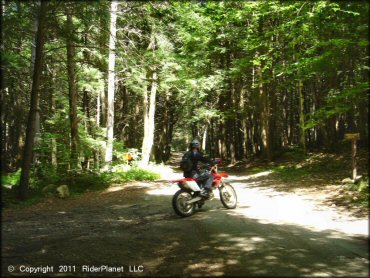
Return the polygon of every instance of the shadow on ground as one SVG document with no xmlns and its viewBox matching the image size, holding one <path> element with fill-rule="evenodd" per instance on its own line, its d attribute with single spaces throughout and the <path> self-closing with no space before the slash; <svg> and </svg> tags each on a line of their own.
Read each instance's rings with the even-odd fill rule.
<svg viewBox="0 0 370 278">
<path fill-rule="evenodd" d="M 55 270 L 52 276 L 150 276 L 184 277 L 189 276 L 238 276 L 242 277 L 259 276 L 368 276 L 368 242 L 364 239 L 357 239 L 329 230 L 318 232 L 296 225 L 264 223 L 257 219 L 248 218 L 233 210 L 225 210 L 217 199 L 211 201 L 200 211 L 190 218 L 180 218 L 174 214 L 171 205 L 172 195 L 150 195 L 149 191 L 158 186 L 155 182 L 147 186 L 96 194 L 92 194 L 92 198 L 83 202 L 76 200 L 59 201 L 47 210 L 36 210 L 31 213 L 13 215 L 10 211 L 3 219 L 2 276 L 9 276 L 8 266 L 12 265 L 17 269 L 12 275 L 22 275 L 18 270 L 21 265 L 36 266 L 54 265 Z M 124 266 L 125 271 L 121 273 L 89 273 L 80 271 L 83 265 L 92 266 Z M 76 272 L 68 273 L 57 273 L 57 265 L 69 265 L 76 266 Z M 144 272 L 130 272 L 129 266 L 144 266 Z"/>
</svg>

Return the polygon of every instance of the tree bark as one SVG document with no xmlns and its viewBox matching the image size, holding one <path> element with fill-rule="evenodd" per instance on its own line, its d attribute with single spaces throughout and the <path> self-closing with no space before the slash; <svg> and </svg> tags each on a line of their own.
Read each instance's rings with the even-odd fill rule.
<svg viewBox="0 0 370 278">
<path fill-rule="evenodd" d="M 263 87 L 262 70 L 262 66 L 258 66 L 257 71 L 257 75 L 259 78 L 259 86 L 258 84 L 259 92 L 260 103 L 261 115 L 261 136 L 263 156 L 269 161 L 273 161 L 273 156 L 271 147 L 270 128 L 270 109 L 268 96 L 267 89 Z"/>
<path fill-rule="evenodd" d="M 149 160 L 151 155 L 154 138 L 155 124 L 155 114 L 156 100 L 156 96 L 158 85 L 158 80 L 157 69 L 155 65 L 153 65 L 151 74 L 152 74 L 150 97 L 148 94 L 147 87 L 144 91 L 143 109 L 144 123 L 144 134 L 142 144 L 142 154 L 141 165 L 145 167 L 149 164 Z M 156 40 L 154 30 L 152 30 L 150 41 L 148 46 L 148 50 L 151 50 L 154 59 L 154 52 L 156 48 Z"/>
<path fill-rule="evenodd" d="M 42 58 L 45 39 L 45 27 L 47 7 L 47 1 L 42 1 L 40 6 L 39 15 L 38 14 L 39 21 L 36 38 L 36 43 L 35 64 L 33 74 L 33 79 L 31 93 L 30 111 L 29 111 L 26 134 L 26 139 L 23 157 L 21 174 L 19 190 L 19 197 L 24 201 L 27 197 L 27 191 L 29 183 L 30 170 L 31 166 L 33 145 L 34 145 L 35 129 L 36 115 L 37 113 L 39 94 L 40 81 L 42 72 Z"/>
<path fill-rule="evenodd" d="M 112 159 L 113 147 L 113 141 L 114 133 L 113 135 L 114 127 L 114 106 L 115 84 L 115 53 L 116 31 L 117 9 L 118 5 L 118 1 L 111 1 L 111 9 L 110 32 L 109 49 L 108 72 L 108 84 L 107 107 L 107 123 L 106 128 L 107 132 L 106 137 L 107 135 L 105 158 L 105 162 L 107 167 L 109 167 L 111 163 Z"/>
<path fill-rule="evenodd" d="M 152 149 L 154 137 L 155 123 L 155 117 L 156 93 L 157 91 L 157 73 L 155 69 L 152 74 L 152 81 L 150 95 L 148 104 L 148 94 L 146 91 L 144 98 L 143 106 L 144 112 L 144 135 L 142 145 L 142 160 L 141 162 L 142 166 L 148 165 Z"/>
<path fill-rule="evenodd" d="M 10 167 L 18 169 L 20 165 L 22 153 L 22 134 L 23 130 L 22 123 L 22 117 L 20 117 L 23 113 L 23 109 L 22 102 L 24 89 L 22 83 L 23 82 L 18 82 L 16 88 L 14 88 L 14 92 L 12 95 L 12 102 L 14 105 L 14 113 L 19 117 L 15 117 L 14 122 L 13 128 L 11 129 L 14 134 L 14 138 L 9 141 L 13 143 L 11 155 L 12 158 L 10 162 Z M 20 35 L 17 40 L 17 55 L 21 55 L 22 43 L 23 39 Z M 22 7 L 20 2 L 17 2 L 17 13 L 19 17 L 22 17 Z M 20 73 L 17 77 L 19 81 L 22 77 Z M 35 37 L 37 29 L 34 33 Z M 37 15 L 34 17 L 37 18 Z M 4 112 L 4 110 L 1 111 Z"/>
<path fill-rule="evenodd" d="M 304 98 L 302 88 L 303 87 L 302 80 L 299 80 L 298 82 L 298 86 L 299 104 L 299 113 L 300 129 L 301 133 L 300 134 L 300 143 L 303 149 L 303 151 L 305 155 L 307 154 L 306 143 L 306 132 L 304 128 L 305 121 L 304 104 Z"/>
<path fill-rule="evenodd" d="M 51 162 L 54 169 L 57 169 L 57 145 L 56 138 L 53 136 L 51 140 Z M 53 92 L 51 92 L 51 113 L 53 114 L 55 113 L 56 105 L 55 98 L 53 94 Z"/>
<path fill-rule="evenodd" d="M 205 151 L 206 151 L 207 136 L 208 132 L 208 126 L 207 124 L 204 128 L 204 130 L 202 138 L 202 150 Z"/>
<path fill-rule="evenodd" d="M 242 137 L 241 135 L 242 153 L 242 157 L 244 158 L 248 158 L 248 143 L 247 145 L 248 139 L 247 120 L 242 116 L 240 119 L 241 123 Z M 245 115 L 245 91 L 244 87 L 241 87 L 239 93 L 240 93 L 239 104 L 239 108 L 242 114 L 240 115 Z"/>
<path fill-rule="evenodd" d="M 41 134 L 40 127 L 41 129 L 40 117 L 40 113 L 39 100 L 38 100 L 36 112 L 35 123 L 35 132 L 33 156 L 33 164 L 36 164 L 37 160 L 38 153 L 37 151 L 37 147 L 40 143 L 41 139 Z M 33 74 L 35 65 L 36 53 L 36 41 L 35 43 L 36 37 L 36 33 L 38 29 L 39 20 L 36 14 L 34 21 L 33 28 L 33 33 L 35 34 L 34 39 L 33 46 L 32 44 L 31 59 L 31 77 Z M 40 7 L 40 1 L 37 1 L 37 7 Z"/>
<path fill-rule="evenodd" d="M 78 140 L 79 142 L 78 133 L 78 129 L 77 106 L 77 92 L 75 76 L 75 50 L 73 38 L 74 32 L 71 10 L 67 9 L 67 26 L 68 32 L 66 40 L 67 46 L 67 67 L 68 75 L 69 97 L 69 115 L 70 121 L 71 143 L 71 169 L 75 171 L 78 167 Z"/>
</svg>

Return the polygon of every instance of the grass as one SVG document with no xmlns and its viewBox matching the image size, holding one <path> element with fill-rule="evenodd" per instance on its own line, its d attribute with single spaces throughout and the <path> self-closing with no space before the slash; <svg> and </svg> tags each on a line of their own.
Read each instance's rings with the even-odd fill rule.
<svg viewBox="0 0 370 278">
<path fill-rule="evenodd" d="M 17 198 L 20 172 L 10 174 L 2 177 L 2 184 L 11 186 L 11 188 L 3 188 L 2 195 L 2 199 L 3 205 L 12 207 L 16 206 L 23 207 L 32 205 L 39 202 L 47 197 L 42 191 L 43 187 L 54 184 L 56 186 L 65 184 L 68 185 L 71 197 L 80 195 L 86 192 L 89 192 L 103 190 L 107 188 L 114 183 L 126 183 L 132 181 L 146 181 L 158 179 L 160 175 L 154 172 L 136 167 L 132 167 L 125 171 L 97 173 L 83 173 L 77 174 L 72 177 L 67 175 L 63 176 L 55 176 L 54 174 L 49 177 L 46 176 L 39 180 L 33 181 L 33 185 L 28 192 L 28 197 L 26 201 L 22 202 Z"/>
<path fill-rule="evenodd" d="M 81 175 L 74 177 L 72 186 L 70 186 L 70 192 L 72 195 L 92 191 L 103 190 L 109 187 L 113 183 L 126 183 L 132 181 L 149 181 L 157 179 L 160 177 L 159 174 L 139 168 L 133 167 L 126 171 L 113 172 L 109 172 L 98 174 Z M 67 184 L 67 182 L 64 183 Z"/>
<path fill-rule="evenodd" d="M 350 158 L 342 155 L 322 153 L 312 153 L 308 155 L 304 155 L 303 151 L 299 148 L 295 147 L 291 147 L 283 153 L 272 163 L 265 163 L 256 167 L 249 168 L 248 171 L 251 174 L 257 174 L 266 171 L 271 171 L 274 178 L 278 179 L 284 182 L 297 181 L 305 179 L 322 179 L 333 182 L 340 180 L 350 175 L 351 171 L 351 163 Z"/>
<path fill-rule="evenodd" d="M 302 162 L 295 165 L 288 166 L 284 165 L 275 166 L 271 170 L 276 178 L 280 179 L 286 182 L 312 178 L 315 179 L 324 179 L 328 181 L 334 182 L 339 180 L 344 171 L 350 173 L 350 169 L 344 161 L 327 159 L 323 158 L 323 160 L 313 159 L 308 158 Z"/>
</svg>

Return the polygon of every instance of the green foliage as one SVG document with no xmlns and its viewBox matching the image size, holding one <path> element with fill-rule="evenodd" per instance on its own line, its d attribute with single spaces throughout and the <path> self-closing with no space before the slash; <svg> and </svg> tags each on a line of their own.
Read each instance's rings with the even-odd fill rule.
<svg viewBox="0 0 370 278">
<path fill-rule="evenodd" d="M 270 167 L 253 167 L 248 169 L 248 174 L 252 175 L 267 171 L 269 171 Z"/>
<path fill-rule="evenodd" d="M 296 181 L 313 178 L 322 178 L 328 180 L 337 181 L 340 177 L 337 175 L 346 169 L 349 173 L 349 165 L 344 162 L 339 160 L 335 160 L 325 159 L 317 161 L 309 157 L 302 162 L 293 166 L 287 166 L 283 165 L 272 168 L 272 170 L 276 177 L 281 179 L 283 181 Z"/>
<path fill-rule="evenodd" d="M 49 163 L 41 163 L 34 167 L 33 170 L 32 175 L 34 179 L 34 182 L 32 188 L 39 189 L 40 189 L 45 186 L 51 184 L 56 184 L 60 181 L 61 177 L 66 176 L 65 173 L 61 172 L 58 173 L 57 169 L 52 165 Z"/>
<path fill-rule="evenodd" d="M 132 181 L 147 181 L 154 180 L 159 178 L 159 174 L 148 171 L 147 170 L 134 167 L 135 168 L 130 168 L 126 171 L 117 172 L 89 173 L 79 174 L 73 177 L 73 183 L 69 186 L 71 194 L 79 194 L 85 192 L 91 191 L 102 190 L 109 187 L 111 184 L 124 183 Z M 57 184 L 70 184 L 72 178 L 65 178 L 61 177 Z"/>
<path fill-rule="evenodd" d="M 45 198 L 45 196 L 42 191 L 43 188 L 51 184 L 55 184 L 56 186 L 64 184 L 68 185 L 71 196 L 76 196 L 88 192 L 103 190 L 114 184 L 122 184 L 133 181 L 152 181 L 160 178 L 160 174 L 136 167 L 129 167 L 126 171 L 108 172 L 101 173 L 95 172 L 78 173 L 72 176 L 62 175 L 56 175 L 55 172 L 47 172 L 46 169 L 42 169 L 44 177 L 36 179 L 32 182 L 33 186 L 29 191 L 29 197 L 27 201 L 21 203 L 17 198 L 17 187 L 15 187 L 10 190 L 8 189 L 4 191 L 4 196 L 3 200 L 6 206 L 27 206 L 32 205 L 41 201 Z M 20 175 L 20 171 L 11 175 L 3 176 L 2 179 L 3 184 L 13 185 L 16 186 L 19 180 Z"/>
<path fill-rule="evenodd" d="M 91 96 L 96 96 L 100 94 L 104 89 L 104 81 L 102 72 L 97 69 L 92 67 L 88 67 L 87 65 L 82 65 L 81 69 L 78 73 L 79 83 L 78 81 L 78 86 L 83 90 L 84 90 L 88 91 Z"/>
<path fill-rule="evenodd" d="M 281 156 L 280 159 L 285 159 L 294 163 L 295 162 L 300 162 L 306 158 L 306 156 L 303 149 L 299 147 L 292 147 L 282 154 L 282 158 Z"/>
<path fill-rule="evenodd" d="M 109 180 L 110 182 L 115 183 L 122 183 L 130 181 L 135 181 L 154 180 L 159 178 L 160 176 L 159 174 L 153 173 L 144 169 L 143 169 L 135 167 L 134 168 L 130 168 L 128 171 L 122 172 L 109 173 L 103 174 L 104 178 Z"/>
<path fill-rule="evenodd" d="M 273 148 L 297 143 L 303 130 L 313 144 L 332 139 L 338 141 L 343 133 L 353 127 L 361 130 L 361 138 L 367 139 L 367 123 L 363 116 L 368 113 L 368 14 L 369 4 L 364 2 L 298 1 L 208 1 L 203 6 L 197 1 L 180 1 L 172 3 L 158 1 L 142 2 L 121 1 L 119 5 L 117 24 L 116 61 L 115 136 L 113 170 L 120 173 L 128 168 L 124 156 L 129 151 L 138 157 L 143 131 L 143 94 L 150 91 L 152 70 L 158 71 L 158 85 L 155 139 L 159 138 L 165 130 L 174 130 L 172 134 L 165 134 L 162 144 L 172 144 L 172 149 L 184 149 L 190 136 L 201 136 L 207 127 L 214 148 L 226 142 L 225 156 L 231 156 L 230 145 L 241 155 L 235 159 L 245 159 L 244 146 L 250 157 L 263 149 L 263 126 L 268 120 Z M 35 148 L 38 160 L 33 167 L 33 179 L 45 183 L 57 183 L 63 175 L 69 177 L 71 170 L 69 103 L 65 40 L 70 36 L 75 46 L 76 84 L 78 95 L 78 154 L 81 163 L 100 161 L 90 168 L 72 169 L 75 174 L 84 176 L 89 169 L 102 167 L 106 140 L 105 123 L 97 124 L 98 115 L 97 98 L 106 89 L 109 33 L 109 1 L 49 2 L 51 14 L 47 19 L 48 33 L 46 37 L 39 104 L 41 113 L 41 141 Z M 4 1 L 3 22 L 4 45 L 2 51 L 2 61 L 4 65 L 4 112 L 7 130 L 7 159 L 13 171 L 18 167 L 20 150 L 18 144 L 26 129 L 32 71 L 31 58 L 34 35 L 32 28 L 35 22 L 37 2 L 17 1 Z M 308 171 L 320 171 L 306 163 L 300 168 L 276 168 L 274 173 L 291 180 L 308 176 Z M 297 149 L 285 152 L 285 158 L 300 163 L 307 158 Z M 66 21 L 66 8 L 73 8 L 73 21 L 74 35 L 70 35 Z M 302 84 L 302 92 L 304 123 L 300 126 L 298 83 Z M 117 180 L 130 180 L 131 174 L 118 174 Z M 51 155 L 55 155 L 56 165 L 51 165 Z M 340 120 L 344 127 L 332 126 Z M 155 47 L 148 47 L 153 37 Z M 327 138 L 321 139 L 328 130 Z"/>
<path fill-rule="evenodd" d="M 352 184 L 354 183 L 349 184 L 346 184 L 347 189 L 355 193 L 355 196 L 350 200 L 359 206 L 364 207 L 367 211 L 369 208 L 369 201 L 370 193 L 369 186 L 369 182 L 368 178 L 364 178 L 366 179 L 361 179 L 358 183 Z"/>
<path fill-rule="evenodd" d="M 284 182 L 293 181 L 297 181 L 305 179 L 312 175 L 311 169 L 307 167 L 301 167 L 299 168 L 295 167 L 279 166 L 273 169 L 273 173 Z"/>
<path fill-rule="evenodd" d="M 19 184 L 20 177 L 21 173 L 21 171 L 20 169 L 16 171 L 16 172 L 1 176 L 1 183 L 3 186 L 6 185 L 15 186 Z"/>
<path fill-rule="evenodd" d="M 332 90 L 328 93 L 326 105 L 315 111 L 308 116 L 309 118 L 306 122 L 304 128 L 309 129 L 339 114 L 342 114 L 352 109 L 354 104 L 362 102 L 368 102 L 368 95 L 367 93 L 370 88 L 370 84 L 367 82 L 357 83 L 355 86 L 350 86 L 342 90 Z"/>
<path fill-rule="evenodd" d="M 94 131 L 93 134 L 89 133 L 84 127 L 80 125 L 79 128 L 79 140 L 80 145 L 79 146 L 81 154 L 86 157 L 91 157 L 94 153 L 95 152 L 102 153 L 105 149 L 105 138 L 104 134 L 105 134 L 104 129 L 96 126 L 96 123 L 90 120 L 89 125 L 93 127 Z M 80 115 L 81 118 L 85 116 L 81 115 Z M 87 122 L 90 119 L 86 119 Z"/>
<path fill-rule="evenodd" d="M 369 192 L 369 186 L 368 179 L 362 179 L 357 183 L 353 183 L 347 184 L 348 189 L 353 191 L 357 191 L 364 194 L 368 194 Z"/>
</svg>

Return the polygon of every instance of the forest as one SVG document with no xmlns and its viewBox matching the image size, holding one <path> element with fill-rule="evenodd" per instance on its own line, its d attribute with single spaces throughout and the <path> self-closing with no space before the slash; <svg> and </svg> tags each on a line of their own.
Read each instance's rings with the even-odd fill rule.
<svg viewBox="0 0 370 278">
<path fill-rule="evenodd" d="M 369 155 L 368 151 L 369 75 L 369 1 L 269 0 L 254 1 L 234 0 L 143 1 L 105 0 L 1 0 L 1 259 L 1 277 L 217 277 L 369 277 Z M 187 149 L 193 157 L 206 163 L 193 164 L 187 171 L 179 165 Z M 203 159 L 195 149 L 204 153 Z"/>
<path fill-rule="evenodd" d="M 1 7 L 1 127 L 1 160 L 2 176 L 15 175 L 21 200 L 26 200 L 28 189 L 57 182 L 68 177 L 70 184 L 78 175 L 93 176 L 117 171 L 117 165 L 127 164 L 132 157 L 142 169 L 151 163 L 166 163 L 173 152 L 184 152 L 192 138 L 199 138 L 203 151 L 213 157 L 220 157 L 230 165 L 258 158 L 268 162 L 273 161 L 287 148 L 297 148 L 304 154 L 315 151 L 332 152 L 342 147 L 345 133 L 359 133 L 359 147 L 368 147 L 369 33 L 368 27 L 369 5 L 367 1 L 89 1 L 29 1 L 1 0 Z"/>
</svg>

